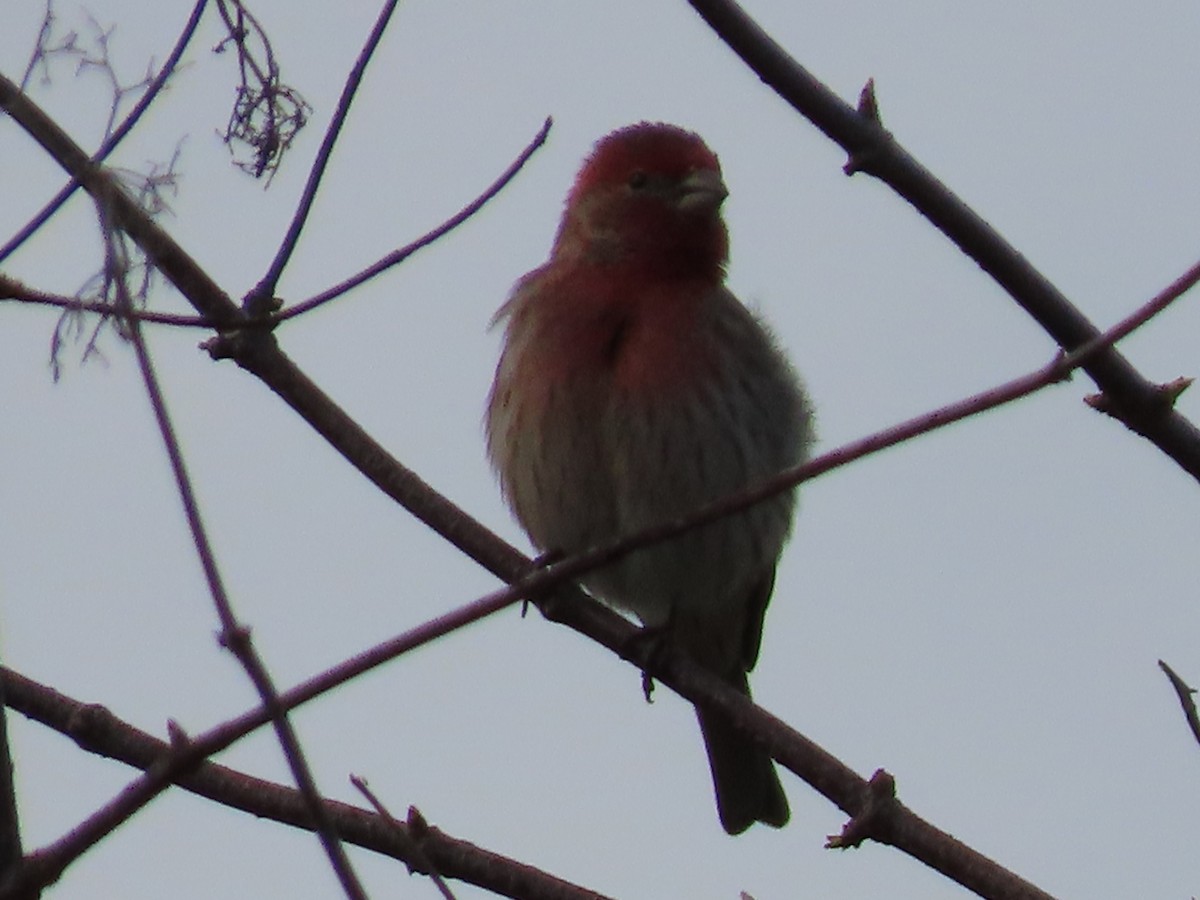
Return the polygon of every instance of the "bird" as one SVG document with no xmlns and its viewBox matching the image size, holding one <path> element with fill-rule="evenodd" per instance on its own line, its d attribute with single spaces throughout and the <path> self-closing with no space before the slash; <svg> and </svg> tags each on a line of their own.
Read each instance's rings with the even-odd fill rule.
<svg viewBox="0 0 1200 900">
<path fill-rule="evenodd" d="M 717 157 L 699 135 L 676 125 L 644 121 L 614 131 L 597 141 L 572 184 L 547 262 L 520 278 L 492 322 L 504 326 L 503 343 L 485 413 L 486 448 L 506 502 L 538 550 L 551 555 L 575 553 L 677 517 L 804 462 L 812 439 L 813 415 L 805 389 L 768 327 L 725 286 L 729 236 L 719 209 L 728 194 Z M 755 665 L 779 556 L 791 533 L 795 495 L 789 490 L 736 514 L 635 552 L 581 577 L 583 588 L 603 602 L 634 617 L 729 685 L 749 697 L 748 673 Z M 791 814 L 771 756 L 723 716 L 697 705 L 696 710 L 710 765 L 719 821 L 731 836 L 758 822 L 782 828 Z"/>
</svg>

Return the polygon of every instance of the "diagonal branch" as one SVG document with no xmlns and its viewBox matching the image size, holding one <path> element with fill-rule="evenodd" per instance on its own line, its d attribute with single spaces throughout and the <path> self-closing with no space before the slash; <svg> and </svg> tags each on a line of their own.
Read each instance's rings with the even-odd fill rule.
<svg viewBox="0 0 1200 900">
<path fill-rule="evenodd" d="M 220 643 L 232 652 L 245 670 L 271 717 L 280 746 L 306 803 L 331 864 L 347 896 L 355 900 L 366 900 L 366 895 L 354 872 L 321 802 L 316 784 L 297 735 L 285 711 L 279 705 L 278 692 L 265 664 L 252 643 L 249 628 L 238 620 L 223 582 L 192 484 L 140 324 L 135 317 L 126 320 L 128 336 L 133 345 L 139 368 L 166 451 L 192 538 L 221 624 Z M 133 310 L 133 300 L 125 286 L 128 270 L 123 236 L 110 217 L 109 193 L 95 199 L 106 244 L 106 278 L 111 280 L 119 313 Z M 68 864 L 92 846 L 70 834 L 67 838 L 77 853 L 59 853 L 58 862 Z"/>
<path fill-rule="evenodd" d="M 732 0 L 689 0 L 691 5 L 726 44 L 775 92 L 850 154 L 847 172 L 864 171 L 884 181 L 994 278 L 1067 352 L 1097 338 L 1099 330 L 1047 279 L 985 221 L 918 162 L 880 125 L 869 86 L 860 112 L 849 106 L 791 57 Z M 1167 402 L 1158 387 L 1139 373 L 1116 349 L 1108 348 L 1083 367 L 1107 397 L 1106 411 L 1155 444 L 1195 478 L 1200 479 L 1200 431 Z"/>
</svg>

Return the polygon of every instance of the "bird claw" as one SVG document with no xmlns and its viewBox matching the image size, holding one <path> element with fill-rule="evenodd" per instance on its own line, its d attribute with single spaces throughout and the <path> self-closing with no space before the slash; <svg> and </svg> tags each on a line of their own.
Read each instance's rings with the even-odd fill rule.
<svg viewBox="0 0 1200 900">
<path fill-rule="evenodd" d="M 542 552 L 531 561 L 531 570 L 545 568 L 560 561 L 565 557 L 565 553 L 559 549 L 553 549 Z"/>
<path fill-rule="evenodd" d="M 552 549 L 543 552 L 532 559 L 529 568 L 529 572 L 546 568 L 556 563 L 565 557 L 565 553 L 557 549 Z M 521 601 L 520 616 L 523 620 L 527 615 L 531 601 L 527 598 Z"/>
<path fill-rule="evenodd" d="M 644 670 L 641 674 L 642 684 L 642 689 L 645 700 L 648 704 L 653 702 L 653 693 L 655 685 L 653 676 Z"/>
<path fill-rule="evenodd" d="M 669 635 L 669 624 L 642 626 L 628 641 L 625 648 L 627 658 L 644 662 L 641 673 L 643 694 L 647 703 L 653 703 L 654 679 L 651 670 L 659 668 L 669 651 L 670 644 Z"/>
</svg>

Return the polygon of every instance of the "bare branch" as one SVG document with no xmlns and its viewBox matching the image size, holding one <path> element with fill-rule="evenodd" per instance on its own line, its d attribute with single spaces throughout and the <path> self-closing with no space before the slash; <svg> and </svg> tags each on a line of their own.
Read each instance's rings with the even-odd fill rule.
<svg viewBox="0 0 1200 900">
<path fill-rule="evenodd" d="M 338 297 L 406 259 L 419 250 L 433 243 L 462 224 L 475 214 L 510 182 L 545 141 L 553 124 L 552 118 L 548 116 L 539 132 L 501 175 L 477 197 L 453 216 L 418 239 L 387 255 L 352 277 L 310 298 L 271 316 L 269 321 L 276 323 L 301 315 Z"/>
<path fill-rule="evenodd" d="M 30 287 L 0 273 L 0 301 L 8 300 L 37 305 L 44 305 L 72 311 L 97 313 L 103 316 L 112 316 L 117 312 L 110 302 L 84 300 L 77 297 L 49 294 Z M 163 313 L 139 309 L 121 313 L 126 318 L 133 318 L 143 322 L 181 327 L 212 328 L 212 323 L 200 316 Z"/>
<path fill-rule="evenodd" d="M 116 30 L 116 25 L 104 27 L 89 13 L 85 13 L 89 34 L 83 37 L 75 30 L 71 30 L 54 42 L 56 18 L 51 3 L 47 3 L 47 10 L 21 86 L 24 90 L 34 70 L 40 66 L 43 72 L 42 83 L 50 83 L 50 63 L 60 57 L 74 61 L 76 78 L 93 71 L 107 82 L 111 96 L 109 113 L 103 133 L 105 140 L 112 135 L 120 109 L 130 94 L 141 92 L 151 84 L 154 76 L 149 72 L 134 83 L 124 83 L 118 75 L 110 53 L 109 42 Z"/>
<path fill-rule="evenodd" d="M 27 717 L 71 738 L 84 750 L 145 771 L 148 776 L 172 766 L 180 788 L 251 815 L 312 831 L 312 819 L 301 795 L 294 789 L 203 760 L 196 748 L 202 739 L 190 740 L 174 726 L 172 743 L 167 743 L 114 716 L 108 709 L 69 697 L 0 666 L 0 686 L 10 707 Z M 408 853 L 415 840 L 443 875 L 510 897 L 532 900 L 605 900 L 604 896 L 556 877 L 547 872 L 500 855 L 426 825 L 421 835 L 402 840 L 394 829 L 372 812 L 325 798 L 321 801 L 343 841 L 400 860 L 416 871 L 422 871 L 419 860 Z M 0 900 L 19 897 L 26 873 L 44 866 L 53 867 L 55 849 L 53 845 L 30 855 L 18 879 L 0 880 Z M 139 778 L 123 791 L 123 795 L 136 791 L 147 779 Z M 182 757 L 190 760 L 180 767 Z"/>
<path fill-rule="evenodd" d="M 56 19 L 53 7 L 53 0 L 46 0 L 46 10 L 28 63 L 20 81 L 20 86 L 22 90 L 26 89 L 33 74 L 39 65 L 44 66 L 45 55 L 54 27 Z M 44 71 L 43 80 L 48 80 L 48 76 Z"/>
<path fill-rule="evenodd" d="M 96 313 L 105 316 L 115 315 L 115 311 L 109 303 L 101 301 L 86 301 L 79 298 L 48 294 L 23 286 L 16 290 L 9 290 L 10 283 L 0 277 L 0 300 L 12 300 L 35 305 L 45 305 L 73 311 Z M 165 313 L 136 309 L 130 313 L 124 314 L 126 318 L 133 318 L 142 322 L 180 327 L 201 328 L 212 328 L 212 323 L 199 316 Z"/>
<path fill-rule="evenodd" d="M 278 282 L 297 244 L 344 122 L 370 61 L 397 6 L 398 0 L 386 0 L 362 49 L 347 78 L 337 105 L 310 171 L 298 205 L 288 229 L 275 256 L 263 277 L 247 296 L 243 306 L 253 315 L 257 310 L 270 309 Z"/>
<path fill-rule="evenodd" d="M 1064 350 L 1071 351 L 1095 339 L 1100 331 L 1048 280 L 986 222 L 902 148 L 881 124 L 872 89 L 869 109 L 861 112 L 846 104 L 791 57 L 732 0 L 688 0 L 693 8 L 762 80 L 850 155 L 849 171 L 865 171 L 889 185 L 974 260 L 1047 331 Z M 1095 355 L 1084 368 L 1108 398 L 1112 414 L 1134 431 L 1149 439 L 1195 478 L 1200 479 L 1200 429 L 1164 402 L 1159 391 L 1114 348 Z"/>
</svg>

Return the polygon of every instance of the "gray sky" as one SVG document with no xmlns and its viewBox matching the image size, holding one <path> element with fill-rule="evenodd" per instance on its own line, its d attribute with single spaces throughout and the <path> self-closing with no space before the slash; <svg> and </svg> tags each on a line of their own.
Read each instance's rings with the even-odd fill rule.
<svg viewBox="0 0 1200 900">
<path fill-rule="evenodd" d="M 557 122 L 548 144 L 503 195 L 455 235 L 337 303 L 280 329 L 284 349 L 393 453 L 483 522 L 527 547 L 502 503 L 484 456 L 480 419 L 500 340 L 486 325 L 515 279 L 544 260 L 571 176 L 596 137 L 638 119 L 665 119 L 699 131 L 721 157 L 730 193 L 731 288 L 770 321 L 813 393 L 822 451 L 1040 366 L 1053 344 L 988 278 L 881 183 L 841 175 L 842 153 L 759 83 L 682 2 L 561 3 L 405 3 L 368 75 L 281 293 L 290 302 L 316 293 L 451 215 L 497 175 L 551 113 Z M 1093 386 L 1082 378 L 806 485 L 795 537 L 783 556 L 754 687 L 757 700 L 865 775 L 885 766 L 911 808 L 1050 892 L 1067 896 L 1192 897 L 1200 888 L 1200 758 L 1156 659 L 1200 683 L 1196 483 L 1154 448 L 1081 403 Z M 962 890 L 890 849 L 822 850 L 844 815 L 787 772 L 792 824 L 731 839 L 719 829 L 693 710 L 664 688 L 647 707 L 634 670 L 572 632 L 510 611 L 422 649 L 300 711 L 295 719 L 324 792 L 357 803 L 347 773 L 361 773 L 396 812 L 412 804 L 447 832 L 619 897 L 960 897 Z M 1005 3 L 759 2 L 746 8 L 812 72 L 848 99 L 873 75 L 886 126 L 1103 327 L 1149 298 L 1198 258 L 1200 14 L 1193 3 Z M 162 735 L 167 717 L 199 732 L 254 702 L 243 672 L 212 638 L 217 627 L 130 350 L 106 334 L 101 363 L 67 348 L 62 382 L 52 385 L 47 363 L 54 311 L 0 306 L 0 642 L 5 664 Z M 202 333 L 154 329 L 150 341 L 232 598 L 279 682 L 286 685 L 493 588 L 493 579 L 382 497 L 256 380 L 196 349 Z M 230 167 L 220 139 L 232 93 L 233 57 L 209 54 L 220 33 L 209 19 L 168 95 L 115 159 L 131 169 L 168 157 L 183 136 L 180 188 L 165 226 L 235 296 L 252 286 L 268 263 L 374 9 L 258 0 L 285 77 L 314 105 L 313 124 L 268 191 Z M 177 792 L 165 796 L 69 870 L 55 899 L 338 895 L 317 840 Z M 132 779 L 129 769 L 84 755 L 65 738 L 12 716 L 26 845 L 50 842 Z M 100 262 L 90 207 L 79 200 L 5 269 L 46 290 L 73 292 Z M 131 79 L 167 53 L 189 5 L 93 0 L 119 70 Z M 9 121 L 0 128 L 0 238 L 13 233 L 63 178 Z M 1200 310 L 1191 296 L 1122 346 L 1150 379 L 1196 374 Z M 104 83 L 59 64 L 33 95 L 85 146 L 96 145 L 107 105 Z M 0 71 L 19 77 L 40 23 L 41 3 L 17 0 L 0 31 Z M 388 860 L 351 854 L 373 897 L 435 895 Z M 277 781 L 289 779 L 274 740 L 264 731 L 220 759 Z M 61 0 L 61 23 L 85 28 L 77 4 Z M 187 311 L 165 289 L 154 308 Z M 1200 420 L 1200 391 L 1178 405 Z"/>
</svg>

